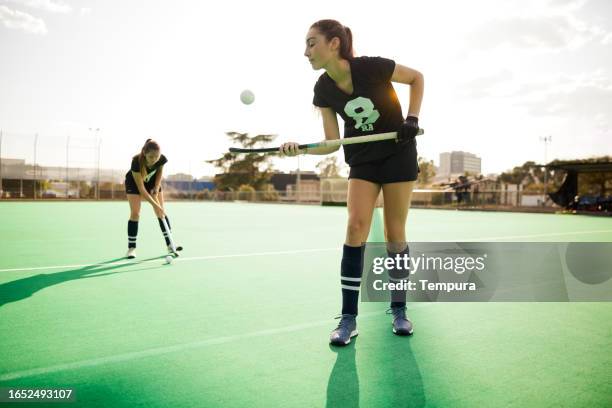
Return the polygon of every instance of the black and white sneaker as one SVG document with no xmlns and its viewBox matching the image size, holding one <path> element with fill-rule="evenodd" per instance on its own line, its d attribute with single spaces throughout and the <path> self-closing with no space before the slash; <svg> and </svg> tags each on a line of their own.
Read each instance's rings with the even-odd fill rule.
<svg viewBox="0 0 612 408">
<path fill-rule="evenodd" d="M 402 336 L 413 335 L 413 329 L 412 322 L 407 318 L 406 313 L 406 306 L 403 307 L 393 307 L 387 310 L 387 314 L 393 314 L 393 323 L 392 321 L 393 329 L 393 333 Z"/>
<path fill-rule="evenodd" d="M 344 314 L 336 318 L 340 318 L 340 321 L 336 329 L 331 333 L 330 338 L 330 344 L 338 346 L 345 346 L 351 342 L 351 338 L 357 336 L 358 332 L 356 326 L 356 315 L 348 314 Z"/>
</svg>

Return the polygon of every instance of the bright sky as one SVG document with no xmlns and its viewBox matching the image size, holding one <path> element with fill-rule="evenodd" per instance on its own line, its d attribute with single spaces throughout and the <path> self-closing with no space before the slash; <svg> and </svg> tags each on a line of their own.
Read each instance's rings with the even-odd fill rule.
<svg viewBox="0 0 612 408">
<path fill-rule="evenodd" d="M 67 0 L 0 0 L 0 128 L 3 132 L 2 157 L 15 157 L 24 149 L 31 155 L 32 134 L 39 133 L 38 163 L 64 165 L 67 136 L 75 143 L 93 147 L 91 127 L 100 128 L 102 166 L 127 169 L 131 158 L 149 136 L 159 141 L 169 160 L 167 173 L 190 172 L 197 176 L 214 174 L 214 169 L 202 161 L 220 156 L 230 146 L 223 132 L 230 130 L 279 134 L 276 141 L 312 142 L 323 138 L 320 120 L 312 105 L 312 89 L 318 75 L 303 56 L 305 35 L 311 23 L 322 18 L 334 18 L 353 29 L 355 50 L 360 55 L 384 56 L 423 72 L 427 84 L 419 123 L 428 133 L 419 140 L 419 154 L 437 163 L 441 151 L 466 150 L 482 157 L 483 173 L 500 172 L 529 160 L 544 162 L 544 145 L 539 138 L 552 135 L 547 159 L 612 155 L 612 3 L 608 0 L 559 0 L 367 1 L 337 2 L 313 0 L 298 2 L 224 0 L 219 2 L 138 0 L 123 1 Z M 248 87 L 257 95 L 254 105 L 242 106 L 238 94 Z M 295 170 L 297 158 L 274 160 L 279 170 Z M 300 168 L 310 171 L 323 156 L 301 157 Z M 408 87 L 396 85 L 403 107 L 407 111 Z M 86 149 L 82 154 L 85 158 L 94 150 Z"/>
</svg>

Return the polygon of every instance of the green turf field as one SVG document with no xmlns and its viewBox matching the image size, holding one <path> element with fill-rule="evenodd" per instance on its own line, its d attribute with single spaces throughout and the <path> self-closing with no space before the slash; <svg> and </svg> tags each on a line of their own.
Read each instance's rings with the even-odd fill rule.
<svg viewBox="0 0 612 408">
<path fill-rule="evenodd" d="M 612 303 L 421 303 L 408 305 L 416 333 L 410 338 L 394 337 L 384 303 L 360 304 L 359 336 L 348 348 L 331 349 L 327 342 L 340 306 L 339 265 L 346 220 L 346 208 L 261 204 L 168 202 L 167 206 L 176 242 L 186 248 L 172 265 L 164 265 L 164 242 L 151 209 L 143 203 L 139 233 L 137 261 L 124 261 L 128 203 L 0 202 L 2 242 L 0 256 L 0 387 L 74 387 L 78 402 L 51 406 L 116 407 L 501 407 L 612 407 Z M 448 211 L 412 209 L 407 230 L 411 241 L 612 241 L 612 218 L 559 215 Z M 375 225 L 372 238 L 379 239 L 380 229 Z"/>
</svg>

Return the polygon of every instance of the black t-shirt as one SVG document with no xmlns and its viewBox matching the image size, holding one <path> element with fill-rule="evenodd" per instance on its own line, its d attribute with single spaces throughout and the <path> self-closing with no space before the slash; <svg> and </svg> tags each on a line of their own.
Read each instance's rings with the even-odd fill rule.
<svg viewBox="0 0 612 408">
<path fill-rule="evenodd" d="M 401 107 L 396 93 L 391 83 L 391 79 L 395 66 L 395 61 L 379 57 L 363 57 L 355 58 L 349 61 L 350 65 L 353 88 L 353 94 L 349 95 L 338 88 L 333 80 L 325 73 L 320 76 L 314 88 L 313 105 L 320 107 L 330 107 L 344 119 L 344 138 L 387 132 L 397 131 L 403 122 Z M 352 166 L 385 158 L 396 152 L 399 147 L 394 140 L 348 145 L 343 146 L 346 163 Z"/>
<path fill-rule="evenodd" d="M 142 179 L 145 184 L 154 182 L 154 177 L 160 167 L 167 163 L 167 158 L 162 154 L 157 162 L 150 167 L 146 166 L 147 175 Z M 133 157 L 131 164 L 131 169 L 126 174 L 126 178 L 133 180 L 132 172 L 136 172 L 140 173 L 139 154 Z"/>
</svg>

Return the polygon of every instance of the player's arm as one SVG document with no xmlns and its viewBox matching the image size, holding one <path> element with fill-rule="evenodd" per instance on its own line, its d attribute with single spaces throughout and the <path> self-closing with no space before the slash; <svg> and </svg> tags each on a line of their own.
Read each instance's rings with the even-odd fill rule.
<svg viewBox="0 0 612 408">
<path fill-rule="evenodd" d="M 317 155 L 324 155 L 329 154 L 338 150 L 340 146 L 310 148 L 306 151 L 298 149 L 299 144 L 294 142 L 288 142 L 280 146 L 279 151 L 280 155 L 293 156 L 302 153 Z M 327 107 L 325 108 L 319 108 L 322 116 L 324 131 L 326 140 L 340 139 L 339 129 L 336 114 L 332 109 Z"/>
<path fill-rule="evenodd" d="M 156 176 L 154 186 L 154 190 L 155 194 L 159 193 L 162 179 L 163 165 L 159 167 L 156 173 Z"/>
<path fill-rule="evenodd" d="M 160 205 L 157 202 L 149 193 L 146 189 L 140 172 L 136 172 L 132 171 L 132 174 L 137 187 L 141 196 L 145 198 L 153 207 L 163 214 L 164 212 Z"/>
<path fill-rule="evenodd" d="M 319 108 L 320 113 L 322 118 L 325 137 L 326 140 L 331 140 L 340 139 L 340 135 L 337 117 L 336 113 L 330 108 L 327 107 L 323 108 Z M 308 149 L 305 153 L 307 154 L 320 155 L 326 155 L 334 152 L 338 150 L 340 146 L 334 146 L 330 147 L 320 147 Z"/>
<path fill-rule="evenodd" d="M 419 115 L 424 92 L 424 77 L 420 72 L 411 68 L 396 63 L 391 79 L 392 82 L 406 84 L 410 86 L 410 98 L 408 112 L 405 120 L 398 130 L 398 142 L 403 143 L 412 141 L 419 131 Z"/>
<path fill-rule="evenodd" d="M 424 91 L 424 78 L 423 74 L 416 70 L 396 63 L 391 79 L 392 82 L 402 83 L 410 86 L 410 99 L 408 112 L 408 116 L 418 117 L 420 112 Z"/>
</svg>

